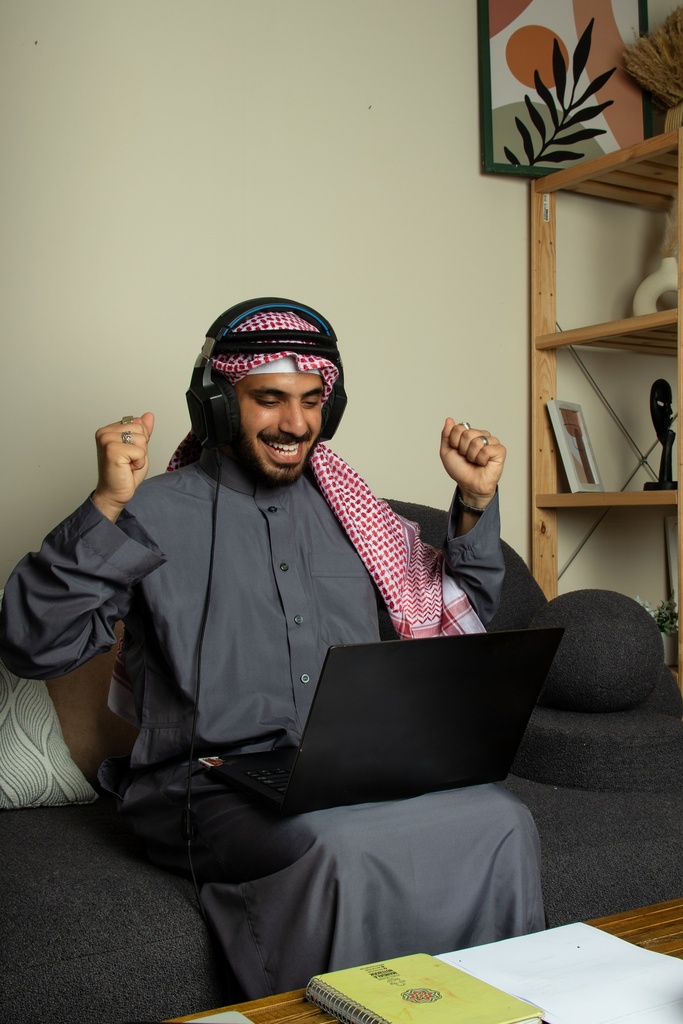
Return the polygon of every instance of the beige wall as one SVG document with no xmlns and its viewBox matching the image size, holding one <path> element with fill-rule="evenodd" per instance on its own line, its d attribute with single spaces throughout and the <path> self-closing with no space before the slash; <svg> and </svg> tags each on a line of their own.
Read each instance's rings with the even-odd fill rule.
<svg viewBox="0 0 683 1024">
<path fill-rule="evenodd" d="M 528 182 L 480 172 L 476 4 L 439 0 L 9 0 L 0 8 L 2 137 L 3 141 L 1 359 L 4 477 L 0 582 L 23 553 L 88 494 L 95 481 L 93 433 L 99 424 L 150 408 L 157 415 L 152 468 L 158 473 L 187 428 L 184 392 L 205 331 L 217 314 L 237 300 L 262 294 L 281 294 L 311 303 L 330 318 L 340 337 L 351 403 L 334 445 L 381 495 L 446 505 L 451 491 L 438 459 L 438 438 L 445 415 L 468 420 L 498 433 L 510 449 L 502 493 L 505 537 L 526 557 L 529 527 L 528 338 Z M 639 214 L 612 251 L 607 286 L 594 274 L 583 288 L 582 225 L 600 223 L 598 215 L 578 212 L 571 221 L 578 234 L 565 308 L 573 313 L 572 280 L 576 273 L 585 303 L 627 304 L 653 252 L 653 231 Z M 650 368 L 635 399 L 647 434 Z M 594 570 L 599 551 L 571 583 L 581 587 Z M 652 1 L 653 20 L 676 4 Z M 647 564 L 634 569 L 638 591 Z"/>
</svg>

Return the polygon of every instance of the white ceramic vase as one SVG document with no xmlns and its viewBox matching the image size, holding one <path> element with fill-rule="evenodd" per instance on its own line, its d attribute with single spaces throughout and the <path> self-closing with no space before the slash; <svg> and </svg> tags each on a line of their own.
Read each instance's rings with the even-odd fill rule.
<svg viewBox="0 0 683 1024">
<path fill-rule="evenodd" d="M 665 292 L 676 291 L 678 287 L 678 275 L 677 258 L 673 256 L 663 257 L 659 268 L 642 282 L 636 291 L 633 302 L 633 314 L 637 316 L 657 312 L 657 301 Z"/>
</svg>

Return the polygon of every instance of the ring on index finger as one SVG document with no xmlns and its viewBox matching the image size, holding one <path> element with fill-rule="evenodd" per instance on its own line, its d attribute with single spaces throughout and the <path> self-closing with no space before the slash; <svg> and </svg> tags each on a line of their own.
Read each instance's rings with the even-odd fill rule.
<svg viewBox="0 0 683 1024">
<path fill-rule="evenodd" d="M 462 425 L 467 429 L 471 429 L 471 426 L 469 422 L 465 421 L 461 421 L 461 425 Z"/>
<path fill-rule="evenodd" d="M 134 417 L 132 416 L 123 416 L 121 419 L 121 424 L 126 425 L 130 424 L 134 422 Z"/>
<path fill-rule="evenodd" d="M 132 444 L 132 433 L 129 431 L 123 431 L 121 434 L 122 443 L 127 444 Z"/>
<path fill-rule="evenodd" d="M 485 436 L 481 435 L 480 439 L 483 443 L 484 446 L 488 446 L 490 442 L 489 443 L 489 439 Z"/>
</svg>

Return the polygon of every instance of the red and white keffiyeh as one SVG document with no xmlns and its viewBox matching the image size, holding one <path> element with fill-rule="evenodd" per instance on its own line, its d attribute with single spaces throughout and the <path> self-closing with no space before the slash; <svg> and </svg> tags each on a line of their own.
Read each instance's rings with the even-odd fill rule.
<svg viewBox="0 0 683 1024">
<path fill-rule="evenodd" d="M 398 516 L 386 501 L 377 499 L 359 474 L 332 450 L 319 443 L 311 456 L 310 466 L 323 496 L 348 536 L 381 594 L 395 630 L 401 639 L 482 632 L 484 628 L 464 592 L 446 571 L 443 552 L 421 541 L 418 525 Z M 213 369 L 224 374 L 233 385 L 256 368 L 286 356 L 293 356 L 300 372 L 320 372 L 324 383 L 324 400 L 328 398 L 339 371 L 329 360 L 299 351 L 257 354 L 218 355 L 212 358 Z M 318 333 L 314 326 L 291 312 L 263 312 L 251 318 L 235 329 L 245 331 L 281 329 L 309 330 Z M 198 460 L 202 448 L 191 431 L 173 455 L 167 468 L 171 471 Z M 120 656 L 111 681 L 110 707 L 130 719 L 130 701 L 116 697 L 114 691 L 122 688 L 130 690 Z"/>
</svg>

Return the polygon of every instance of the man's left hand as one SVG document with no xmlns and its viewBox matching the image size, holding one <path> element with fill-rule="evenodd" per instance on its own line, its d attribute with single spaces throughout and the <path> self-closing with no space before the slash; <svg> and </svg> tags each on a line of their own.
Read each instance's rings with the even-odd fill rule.
<svg viewBox="0 0 683 1024">
<path fill-rule="evenodd" d="M 447 418 L 441 435 L 440 456 L 447 473 L 457 484 L 463 501 L 476 508 L 486 508 L 495 495 L 506 457 L 506 448 L 488 430 L 475 428 L 466 423 L 457 423 L 451 418 Z"/>
</svg>

